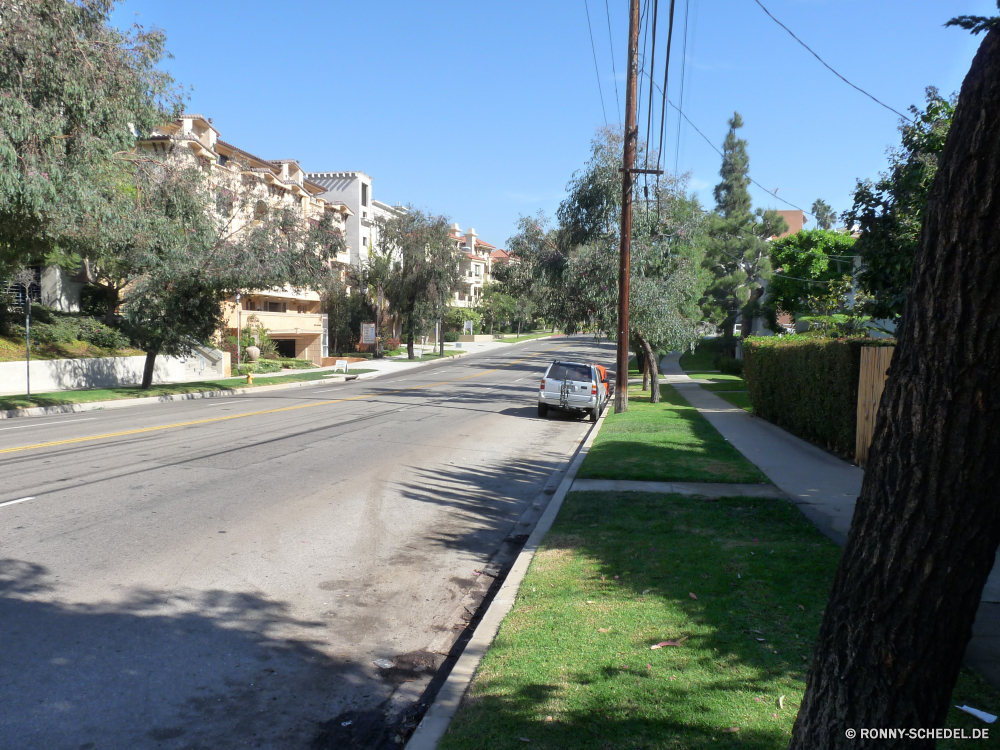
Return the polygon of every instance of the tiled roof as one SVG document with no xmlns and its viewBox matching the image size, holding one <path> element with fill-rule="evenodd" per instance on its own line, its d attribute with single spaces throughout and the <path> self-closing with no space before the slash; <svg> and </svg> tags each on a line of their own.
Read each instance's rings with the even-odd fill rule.
<svg viewBox="0 0 1000 750">
<path fill-rule="evenodd" d="M 219 138 L 216 142 L 244 156 L 263 163 L 269 163 L 269 161 L 261 158 Z"/>
<path fill-rule="evenodd" d="M 510 259 L 510 254 L 506 251 L 502 249 L 495 249 L 491 254 L 491 258 L 495 261 L 505 261 Z"/>
<path fill-rule="evenodd" d="M 467 258 L 474 261 L 481 262 L 485 262 L 485 258 L 479 256 L 472 253 L 466 252 L 465 254 Z"/>
<path fill-rule="evenodd" d="M 497 249 L 493 245 L 483 240 L 476 238 L 476 246 L 482 246 L 489 249 Z"/>
</svg>

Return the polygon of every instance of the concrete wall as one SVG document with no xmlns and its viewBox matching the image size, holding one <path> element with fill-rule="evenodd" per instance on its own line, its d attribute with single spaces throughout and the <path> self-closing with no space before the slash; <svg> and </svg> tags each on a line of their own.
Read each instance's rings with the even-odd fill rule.
<svg viewBox="0 0 1000 750">
<path fill-rule="evenodd" d="M 31 362 L 31 389 L 33 393 L 63 390 L 74 390 L 136 385 L 141 385 L 145 356 L 132 357 L 50 360 L 36 360 Z M 223 352 L 213 350 L 204 354 L 198 353 L 184 357 L 157 357 L 154 373 L 154 383 L 180 382 L 213 379 L 226 376 Z M 26 363 L 23 361 L 0 363 L 0 395 L 25 393 L 27 382 Z"/>
</svg>

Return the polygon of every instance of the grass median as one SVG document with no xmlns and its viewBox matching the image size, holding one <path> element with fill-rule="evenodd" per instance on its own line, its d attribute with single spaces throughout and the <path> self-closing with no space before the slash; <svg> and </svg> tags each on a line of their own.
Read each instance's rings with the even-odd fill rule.
<svg viewBox="0 0 1000 750">
<path fill-rule="evenodd" d="M 648 393 L 635 386 L 629 388 L 629 410 L 621 414 L 608 414 L 603 426 L 577 475 L 582 478 L 658 481 L 685 481 L 739 483 L 770 483 L 763 473 L 748 461 L 669 385 L 661 384 L 661 403 L 652 404 Z"/>
<path fill-rule="evenodd" d="M 483 661 L 461 709 L 439 747 L 443 750 L 500 750 L 524 747 L 602 750 L 606 748 L 683 749 L 732 747 L 774 750 L 785 748 L 804 690 L 804 680 L 840 552 L 787 501 L 735 498 L 713 500 L 659 494 L 571 492 L 524 580 L 513 609 Z M 998 695 L 973 673 L 964 670 L 952 700 L 996 712 Z M 980 720 L 953 710 L 945 726 L 982 728 Z"/>
<path fill-rule="evenodd" d="M 169 384 L 156 384 L 145 390 L 137 386 L 33 394 L 30 401 L 23 395 L 0 396 L 0 410 L 9 410 L 50 406 L 60 406 L 98 402 L 216 391 L 221 391 L 305 381 L 322 380 L 329 377 L 330 371 L 321 371 L 269 376 L 255 376 L 253 386 L 248 386 L 244 377 Z M 373 372 L 373 369 L 350 369 L 351 375 Z"/>
</svg>

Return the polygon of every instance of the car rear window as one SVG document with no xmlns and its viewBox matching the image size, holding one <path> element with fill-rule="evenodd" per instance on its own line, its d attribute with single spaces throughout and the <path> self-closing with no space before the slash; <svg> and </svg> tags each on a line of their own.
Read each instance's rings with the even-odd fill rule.
<svg viewBox="0 0 1000 750">
<path fill-rule="evenodd" d="M 558 380 L 583 381 L 589 382 L 592 379 L 590 367 L 583 365 L 559 363 L 558 362 L 553 364 L 546 378 Z"/>
</svg>

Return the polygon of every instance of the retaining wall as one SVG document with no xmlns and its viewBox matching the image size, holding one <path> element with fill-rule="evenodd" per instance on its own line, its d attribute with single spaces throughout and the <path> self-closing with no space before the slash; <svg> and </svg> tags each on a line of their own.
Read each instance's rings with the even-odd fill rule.
<svg viewBox="0 0 1000 750">
<path fill-rule="evenodd" d="M 31 391 L 35 393 L 64 390 L 73 390 L 141 385 L 145 356 L 126 357 L 48 360 L 33 360 L 30 365 Z M 157 356 L 154 372 L 154 383 L 180 382 L 212 379 L 226 376 L 226 358 L 218 350 L 206 350 L 205 353 L 196 353 L 183 357 Z M 25 361 L 0 363 L 0 395 L 25 393 L 27 383 L 27 369 Z"/>
</svg>

